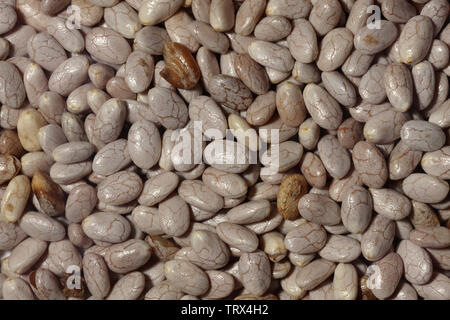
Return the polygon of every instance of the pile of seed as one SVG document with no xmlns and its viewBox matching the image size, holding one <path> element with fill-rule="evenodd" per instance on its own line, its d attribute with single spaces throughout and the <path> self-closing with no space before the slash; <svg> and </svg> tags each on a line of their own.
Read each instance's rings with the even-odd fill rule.
<svg viewBox="0 0 450 320">
<path fill-rule="evenodd" d="M 340 299 L 450 299 L 450 145 L 449 52 L 450 42 L 449 5 L 447 0 L 63 0 L 0 0 L 0 199 L 0 246 L 1 256 L 0 295 L 5 299 Z M 257 162 L 250 161 L 250 154 L 260 151 Z"/>
</svg>

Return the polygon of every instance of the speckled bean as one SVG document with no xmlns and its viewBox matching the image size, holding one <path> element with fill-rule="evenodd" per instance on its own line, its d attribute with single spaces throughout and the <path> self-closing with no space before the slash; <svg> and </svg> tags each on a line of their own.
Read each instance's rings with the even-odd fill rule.
<svg viewBox="0 0 450 320">
<path fill-rule="evenodd" d="M 65 228 L 61 223 L 45 214 L 37 212 L 31 211 L 24 214 L 20 220 L 19 223 L 20 228 L 26 233 L 33 238 L 45 241 L 57 241 L 61 240 L 65 237 L 66 233 Z"/>
</svg>

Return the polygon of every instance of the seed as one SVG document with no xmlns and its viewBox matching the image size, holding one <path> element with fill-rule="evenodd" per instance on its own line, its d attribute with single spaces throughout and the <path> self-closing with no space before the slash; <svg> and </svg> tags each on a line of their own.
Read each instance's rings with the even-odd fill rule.
<svg viewBox="0 0 450 320">
<path fill-rule="evenodd" d="M 188 48 L 182 44 L 174 42 L 167 42 L 164 47 L 163 51 L 163 55 L 165 63 L 165 68 L 160 73 L 163 78 L 177 88 L 184 89 L 191 89 L 197 85 L 201 75 L 199 67 Z"/>
<path fill-rule="evenodd" d="M 304 196 L 308 191 L 308 185 L 306 180 L 303 175 L 297 174 L 293 174 L 284 178 L 281 183 L 277 196 L 277 207 L 279 212 L 283 219 L 292 220 L 296 219 L 299 215 L 299 213 L 297 205 L 300 198 Z"/>
</svg>

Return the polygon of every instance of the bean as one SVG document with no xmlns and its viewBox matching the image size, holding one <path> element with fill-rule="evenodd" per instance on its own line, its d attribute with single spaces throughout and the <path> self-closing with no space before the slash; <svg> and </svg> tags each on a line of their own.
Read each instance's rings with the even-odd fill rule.
<svg viewBox="0 0 450 320">
<path fill-rule="evenodd" d="M 28 54 L 34 61 L 45 69 L 52 72 L 56 70 L 59 65 L 64 62 L 67 58 L 66 52 L 59 42 L 48 33 L 46 32 L 42 32 L 34 35 L 30 38 L 28 42 L 27 49 Z"/>
<path fill-rule="evenodd" d="M 199 208 L 205 210 L 215 212 L 219 211 L 223 206 L 223 198 L 206 188 L 206 186 L 200 181 L 192 180 L 194 181 L 183 181 L 180 185 L 178 190 L 181 197 L 188 203 L 194 205 Z"/>
<path fill-rule="evenodd" d="M 46 76 L 42 68 L 38 64 L 34 63 L 29 63 L 24 72 L 24 84 L 26 93 L 29 101 L 32 106 L 36 107 L 39 105 L 39 101 L 40 97 L 44 92 L 48 91 L 48 81 Z"/>
<path fill-rule="evenodd" d="M 122 278 L 115 284 L 107 298 L 107 300 L 136 300 L 141 294 L 144 289 L 145 284 L 145 280 L 144 275 L 140 272 L 133 272 L 128 274 Z"/>
<path fill-rule="evenodd" d="M 448 183 L 447 182 L 436 177 L 421 173 L 413 173 L 403 180 L 403 190 L 405 194 L 410 198 L 414 200 L 426 203 L 436 203 L 442 201 L 447 196 L 449 189 Z"/>
<path fill-rule="evenodd" d="M 47 249 L 47 242 L 36 239 L 28 238 L 15 247 L 8 259 L 8 265 L 10 270 L 15 273 L 22 274 L 30 270 L 33 266 L 41 257 Z"/>
<path fill-rule="evenodd" d="M 316 124 L 312 118 L 308 118 L 300 125 L 298 133 L 300 142 L 306 149 L 311 150 L 315 148 L 320 137 L 320 127 Z"/>
<path fill-rule="evenodd" d="M 445 143 L 445 136 L 442 130 L 436 125 L 432 123 L 426 121 L 420 120 L 412 120 L 407 122 L 402 126 L 401 133 L 401 138 L 404 143 L 413 150 L 426 152 L 431 151 L 435 151 L 441 148 Z"/>
<path fill-rule="evenodd" d="M 401 112 L 406 112 L 412 106 L 413 98 L 413 84 L 411 75 L 408 69 L 404 65 L 398 64 L 390 64 L 386 69 L 384 75 L 384 80 L 386 89 L 386 93 L 389 100 L 392 106 L 397 110 Z"/>
<path fill-rule="evenodd" d="M 92 246 L 93 242 L 84 232 L 81 225 L 73 223 L 68 226 L 68 228 L 67 232 L 69 240 L 77 247 L 81 248 L 86 249 Z"/>
<path fill-rule="evenodd" d="M 54 164 L 52 157 L 48 155 L 43 152 L 32 152 L 24 155 L 21 159 L 22 171 L 26 176 L 31 178 L 35 172 L 40 171 L 47 173 L 49 173 L 52 165 Z"/>
<path fill-rule="evenodd" d="M 88 32 L 86 36 L 86 50 L 93 56 L 107 63 L 116 64 L 121 64 L 126 62 L 127 58 L 131 52 L 131 48 L 126 40 L 118 33 L 113 30 L 100 27 L 97 27 Z"/>
<path fill-rule="evenodd" d="M 379 28 L 369 28 L 369 26 L 365 26 L 361 28 L 357 31 L 355 35 L 354 42 L 355 49 L 359 50 L 364 54 L 373 55 L 378 53 L 384 50 L 394 43 L 398 35 L 398 31 L 395 24 L 393 22 L 384 20 L 380 20 Z"/>
<path fill-rule="evenodd" d="M 306 194 L 308 190 L 308 186 L 305 179 L 302 175 L 298 174 L 291 174 L 283 179 L 278 192 L 277 197 L 277 207 L 281 215 L 285 219 L 292 220 L 298 217 L 299 212 L 299 208 L 297 205 L 302 197 Z"/>
<path fill-rule="evenodd" d="M 376 274 L 372 276 L 376 277 L 376 284 L 371 288 L 369 287 L 375 296 L 380 299 L 384 299 L 392 295 L 396 288 L 398 284 L 403 273 L 403 263 L 401 258 L 397 253 L 391 252 L 383 258 L 375 263 L 373 270 Z"/>
<path fill-rule="evenodd" d="M 342 178 L 349 172 L 351 163 L 350 156 L 348 152 L 339 142 L 335 137 L 331 135 L 327 135 L 320 139 L 317 146 L 319 154 L 324 166 L 329 174 L 333 177 L 338 179 Z"/>
<path fill-rule="evenodd" d="M 209 279 L 210 287 L 206 294 L 203 297 L 207 299 L 219 299 L 227 297 L 232 292 L 235 287 L 234 280 L 232 276 L 227 273 L 222 271 L 208 270 L 206 273 Z"/>
<path fill-rule="evenodd" d="M 261 162 L 266 168 L 266 170 L 270 170 L 274 172 L 285 172 L 290 169 L 297 165 L 300 161 L 303 153 L 303 148 L 301 144 L 291 141 L 287 141 L 281 143 L 278 148 L 278 155 L 272 155 L 272 149 L 270 149 L 261 156 Z"/>
<path fill-rule="evenodd" d="M 267 4 L 266 10 L 266 14 L 270 16 L 271 15 L 277 15 L 284 16 L 291 19 L 305 18 L 310 13 L 312 6 L 311 2 L 302 0 L 298 1 L 288 0 L 269 0 Z"/>
<path fill-rule="evenodd" d="M 450 295 L 449 294 L 448 286 L 449 282 L 447 277 L 443 274 L 438 272 L 434 272 L 432 278 L 427 284 L 423 285 L 417 285 L 413 284 L 414 289 L 417 291 L 418 295 L 426 299 L 447 300 Z"/>
<path fill-rule="evenodd" d="M 432 152 L 428 152 L 424 154 L 421 161 L 421 165 L 423 169 L 426 173 L 431 175 L 436 176 L 442 179 L 447 179 L 449 178 L 447 166 L 448 159 L 448 155 L 449 147 L 447 146 L 439 150 Z"/>
<path fill-rule="evenodd" d="M 323 195 L 308 193 L 301 198 L 298 202 L 298 209 L 301 216 L 311 222 L 319 224 L 328 225 L 335 225 L 341 222 L 340 209 L 338 205 L 334 201 L 328 197 Z"/>
<path fill-rule="evenodd" d="M 68 112 L 63 112 L 61 119 L 61 126 L 63 130 L 64 134 L 69 142 L 78 141 L 88 141 L 87 134 L 91 137 L 91 133 L 89 130 L 93 131 L 93 121 L 92 124 L 92 128 L 89 128 L 89 120 L 85 122 L 85 128 L 83 128 L 83 124 L 79 116 L 73 114 Z M 93 141 L 95 139 L 90 139 Z M 95 120 L 95 115 L 94 118 Z"/>
<path fill-rule="evenodd" d="M 2 220 L 8 222 L 13 223 L 18 221 L 22 215 L 26 205 L 28 198 L 30 194 L 31 188 L 29 180 L 26 176 L 22 175 L 18 175 L 9 182 L 7 187 L 3 195 L 1 202 L 1 216 Z"/>
<path fill-rule="evenodd" d="M 159 204 L 160 217 L 161 223 L 161 227 L 164 232 L 171 234 L 175 236 L 180 236 L 186 232 L 189 226 L 189 209 L 185 201 L 179 196 L 173 196 L 168 198 Z"/>
<path fill-rule="evenodd" d="M 261 295 L 265 293 L 269 287 L 271 275 L 269 259 L 265 253 L 261 251 L 250 253 L 243 253 L 239 259 L 238 266 L 241 281 L 245 288 L 250 292 L 256 295 Z"/>
<path fill-rule="evenodd" d="M 59 185 L 52 181 L 48 174 L 37 171 L 33 176 L 32 182 L 31 184 L 32 190 L 37 199 L 39 203 L 40 211 L 41 211 L 51 216 L 55 216 L 60 215 L 64 212 L 64 195 L 63 191 Z"/>
<path fill-rule="evenodd" d="M 169 281 L 165 280 L 153 287 L 147 292 L 145 296 L 145 300 L 177 300 L 182 298 L 183 294 L 181 290 L 170 283 Z"/>
<path fill-rule="evenodd" d="M 210 6 L 210 10 L 209 21 L 212 27 L 217 31 L 227 31 L 231 29 L 235 23 L 234 6 L 232 2 L 228 0 L 224 1 L 211 0 Z"/>
<path fill-rule="evenodd" d="M 106 251 L 104 258 L 107 265 L 110 270 L 117 273 L 125 274 L 129 272 L 137 269 L 144 265 L 150 258 L 151 254 L 151 248 L 145 241 L 136 239 L 130 239 L 130 240 L 110 246 Z"/>
<path fill-rule="evenodd" d="M 23 280 L 19 278 L 9 278 L 4 281 L 2 293 L 5 300 L 34 300 L 34 296 L 32 291 L 27 283 Z"/>
<path fill-rule="evenodd" d="M 299 86 L 296 85 L 289 82 L 285 82 L 277 88 L 276 97 L 276 104 L 278 112 L 282 121 L 287 125 L 293 127 L 299 126 L 306 118 L 306 111 L 305 104 L 302 93 Z"/>
<path fill-rule="evenodd" d="M 65 215 L 68 220 L 75 223 L 81 222 L 85 218 L 91 213 L 97 203 L 97 196 L 95 191 L 93 187 L 87 184 L 83 184 L 78 186 L 71 190 L 67 199 L 65 210 Z"/>
<path fill-rule="evenodd" d="M 189 26 L 193 37 L 202 45 L 209 50 L 213 52 L 223 54 L 227 52 L 229 47 L 229 41 L 225 35 L 221 33 L 216 31 L 209 25 L 203 22 L 197 21 L 193 21 Z"/>
<path fill-rule="evenodd" d="M 449 100 L 446 100 L 442 105 L 431 113 L 429 118 L 429 122 L 436 124 L 441 128 L 445 128 L 450 126 L 449 121 L 448 112 L 450 108 L 450 105 Z"/>
<path fill-rule="evenodd" d="M 157 24 L 166 20 L 176 12 L 182 6 L 183 2 L 182 0 L 178 0 L 172 3 L 165 0 L 150 0 L 143 2 L 139 10 L 139 18 L 142 24 L 147 25 L 153 25 Z"/>
<path fill-rule="evenodd" d="M 13 6 L 8 5 L 4 3 L 2 3 L 0 7 L 0 13 L 3 18 L 4 19 L 0 25 L 0 33 L 3 34 L 13 29 L 13 28 L 16 24 L 17 20 L 17 14 Z"/>
<path fill-rule="evenodd" d="M 209 14 L 211 2 L 210 0 L 192 0 L 192 2 L 191 6 L 193 14 L 196 20 L 204 22 L 209 23 Z M 236 18 L 236 25 L 240 24 L 238 17 L 239 16 L 237 13 Z M 264 9 L 264 5 L 262 9 L 263 11 Z M 265 5 L 265 1 L 263 4 Z M 246 18 L 246 16 L 243 17 Z"/>
<path fill-rule="evenodd" d="M 138 15 L 131 6 L 127 3 L 115 1 L 112 2 L 110 7 L 104 9 L 104 18 L 106 23 L 114 30 L 126 38 L 134 38 L 137 31 L 142 28 L 142 26 L 139 21 Z"/>
<path fill-rule="evenodd" d="M 416 10 L 414 6 L 406 1 L 396 1 L 388 0 L 383 2 L 381 7 L 383 15 L 390 21 L 398 23 L 406 23 L 408 20 L 416 15 Z"/>
<path fill-rule="evenodd" d="M 251 104 L 253 100 L 252 95 L 249 89 L 238 79 L 229 76 L 221 75 L 217 75 L 212 78 L 209 85 L 212 98 L 216 101 L 223 104 L 232 109 L 237 110 L 244 110 L 248 108 Z"/>
<path fill-rule="evenodd" d="M 30 284 L 33 291 L 40 300 L 65 300 L 66 298 L 61 287 L 59 280 L 53 273 L 46 269 L 41 268 L 29 274 L 29 278 Z"/>
<path fill-rule="evenodd" d="M 320 158 L 313 153 L 309 152 L 305 154 L 300 169 L 305 178 L 312 187 L 321 188 L 325 187 L 327 178 L 326 170 Z"/>
<path fill-rule="evenodd" d="M 248 47 L 248 52 L 252 59 L 264 66 L 283 72 L 290 72 L 294 65 L 294 61 L 289 51 L 289 49 L 279 45 L 264 41 L 256 40 L 252 41 Z"/>
<path fill-rule="evenodd" d="M 45 214 L 37 212 L 31 211 L 24 214 L 20 220 L 19 223 L 20 228 L 31 237 L 45 241 L 58 241 L 63 239 L 66 233 L 64 226 L 58 221 L 52 218 Z"/>
<path fill-rule="evenodd" d="M 49 22 L 46 29 L 49 34 L 66 50 L 73 53 L 79 53 L 84 50 L 85 46 L 84 38 L 80 31 L 73 29 L 67 27 L 63 18 L 57 17 L 52 17 Z M 62 1 L 62 3 L 68 1 Z M 61 3 L 59 1 L 57 5 Z"/>
<path fill-rule="evenodd" d="M 370 187 L 375 188 L 380 188 L 386 183 L 388 176 L 388 171 L 387 167 L 386 162 L 381 152 L 376 146 L 367 142 L 361 141 L 354 146 L 352 154 L 353 163 L 363 183 Z"/>
<path fill-rule="evenodd" d="M 353 261 L 359 257 L 361 253 L 361 247 L 359 241 L 343 235 L 330 235 L 325 245 L 318 253 L 320 257 L 325 259 L 329 261 L 341 263 L 348 263 Z"/>
<path fill-rule="evenodd" d="M 306 108 L 311 115 L 313 120 L 321 127 L 325 129 L 337 129 L 342 121 L 342 111 L 339 105 L 335 99 L 325 90 L 319 86 L 314 84 L 308 84 L 305 88 L 303 94 L 305 101 Z"/>
<path fill-rule="evenodd" d="M 432 21 L 429 17 L 420 15 L 411 18 L 406 24 L 399 37 L 399 53 L 403 63 L 408 64 L 416 64 L 425 58 L 431 48 L 433 35 L 433 25 Z"/>
<path fill-rule="evenodd" d="M 86 253 L 83 258 L 83 269 L 85 280 L 89 290 L 93 296 L 100 298 L 104 298 L 110 290 L 110 280 L 108 270 L 105 262 L 101 256 L 94 253 Z"/>
<path fill-rule="evenodd" d="M 313 223 L 306 222 L 300 225 L 287 233 L 284 242 L 287 249 L 291 252 L 302 254 L 308 254 L 317 252 L 322 249 L 325 245 L 327 238 L 326 232 L 320 225 Z"/>
<path fill-rule="evenodd" d="M 417 293 L 413 287 L 406 282 L 401 280 L 396 290 L 396 291 L 390 299 L 395 300 L 417 300 Z"/>
<path fill-rule="evenodd" d="M 333 273 L 336 266 L 335 264 L 326 260 L 322 259 L 317 259 L 309 264 L 298 272 L 296 276 L 296 284 L 304 290 L 311 290 L 318 286 L 325 280 Z"/>
<path fill-rule="evenodd" d="M 80 14 L 82 18 L 80 22 L 84 26 L 90 27 L 95 25 L 96 24 L 102 19 L 103 13 L 103 8 L 85 0 L 74 0 L 72 5 L 76 5 L 81 8 L 79 9 L 81 10 Z"/>
<path fill-rule="evenodd" d="M 200 265 L 203 269 L 219 269 L 225 266 L 228 262 L 230 258 L 229 248 L 227 246 L 215 232 L 204 230 L 196 230 L 192 232 L 191 239 L 191 244 L 193 252 L 196 257 L 196 264 Z"/>
<path fill-rule="evenodd" d="M 325 35 L 337 26 L 338 23 L 343 12 L 342 7 L 338 1 L 334 0 L 318 0 L 313 7 L 310 14 L 309 19 L 311 23 L 314 27 L 317 33 L 321 36 Z"/>
<path fill-rule="evenodd" d="M 387 96 L 386 93 L 386 89 L 384 81 L 384 77 L 387 66 L 380 64 L 375 64 L 369 69 L 367 73 L 363 76 L 359 85 L 359 93 L 362 98 L 366 102 L 374 104 L 378 104 L 383 102 Z"/>
<path fill-rule="evenodd" d="M 65 164 L 69 164 L 76 163 L 88 160 L 94 151 L 94 146 L 88 142 L 83 142 L 73 142 L 61 144 L 55 148 L 53 150 L 52 154 L 55 161 L 61 163 Z"/>
<path fill-rule="evenodd" d="M 271 41 L 277 41 L 282 39 L 290 35 L 292 26 L 288 19 L 284 17 L 280 16 L 269 16 L 262 19 L 256 26 L 254 30 L 255 37 L 260 40 Z"/>
<path fill-rule="evenodd" d="M 334 272 L 333 283 L 333 291 L 334 297 L 340 300 L 354 300 L 357 298 L 358 290 L 358 277 L 356 269 L 352 264 L 347 264 L 341 263 L 337 265 L 337 266 Z"/>
<path fill-rule="evenodd" d="M 356 91 L 353 85 L 343 75 L 336 71 L 331 72 L 322 72 L 321 78 L 326 89 L 330 94 L 334 98 L 341 104 L 347 107 L 352 107 L 356 105 Z"/>
<path fill-rule="evenodd" d="M 366 123 L 363 130 L 364 136 L 367 140 L 369 142 L 377 144 L 386 144 L 391 143 L 400 138 L 401 134 L 401 130 L 404 124 L 410 120 L 409 114 L 396 111 L 391 108 L 391 109 L 381 112 L 369 119 Z"/>
<path fill-rule="evenodd" d="M 387 252 L 391 246 L 394 239 L 395 231 L 395 225 L 393 221 L 381 215 L 376 215 L 372 220 L 368 228 L 362 235 L 361 244 L 361 250 L 363 255 L 367 260 L 372 261 L 376 261 L 383 257 Z"/>
<path fill-rule="evenodd" d="M 88 237 L 94 240 L 104 241 L 111 243 L 119 243 L 127 240 L 130 234 L 131 228 L 129 223 L 126 219 L 119 215 L 114 215 L 114 214 L 98 212 L 90 215 L 82 221 L 83 230 Z M 102 225 L 109 225 L 110 227 L 105 230 Z"/>
<path fill-rule="evenodd" d="M 250 90 L 256 94 L 261 95 L 267 93 L 269 89 L 269 78 L 264 68 L 253 60 L 248 54 L 239 54 L 234 61 L 234 69 L 236 73 L 242 81 Z"/>
<path fill-rule="evenodd" d="M 322 41 L 320 45 L 320 51 L 317 62 L 317 67 L 322 71 L 333 71 L 342 66 L 349 55 L 353 47 L 353 35 L 348 29 L 344 28 L 336 28 L 326 34 Z M 323 2 L 327 2 L 328 1 L 320 0 Z"/>
<path fill-rule="evenodd" d="M 143 191 L 138 199 L 139 203 L 146 206 L 151 206 L 157 204 L 163 200 L 175 190 L 178 184 L 179 180 L 178 176 L 170 172 L 166 172 L 146 181 L 144 185 Z"/>
<path fill-rule="evenodd" d="M 406 145 L 404 141 L 400 141 L 394 148 L 391 153 L 389 157 L 389 164 L 388 162 L 389 170 L 389 178 L 392 180 L 399 180 L 408 176 L 412 173 L 418 164 L 421 160 L 422 156 L 422 152 L 413 150 Z"/>
<path fill-rule="evenodd" d="M 51 166 L 50 172 L 50 176 L 56 183 L 63 184 L 70 184 L 78 181 L 82 178 L 90 174 L 92 170 L 92 164 L 89 160 L 85 162 L 82 162 L 74 164 L 65 165 L 65 164 L 56 163 Z"/>
<path fill-rule="evenodd" d="M 47 123 L 43 117 L 40 112 L 34 109 L 29 109 L 20 113 L 19 118 L 17 122 L 17 130 L 21 144 L 25 150 L 30 152 L 35 151 L 40 151 L 41 148 L 37 134 L 40 128 L 46 125 Z"/>
<path fill-rule="evenodd" d="M 424 284 L 428 282 L 432 276 L 433 270 L 432 262 L 430 257 L 426 250 L 420 247 L 409 240 L 402 240 L 399 245 L 396 251 L 399 254 L 403 261 L 405 272 L 405 277 L 410 283 L 417 284 Z"/>
<path fill-rule="evenodd" d="M 9 181 L 13 178 L 20 172 L 21 168 L 21 164 L 19 160 L 15 157 L 10 155 L 1 155 L 0 158 L 0 183 L 4 183 Z"/>
<path fill-rule="evenodd" d="M 341 211 L 342 221 L 345 227 L 351 232 L 357 234 L 364 232 L 369 225 L 371 220 L 372 215 L 373 203 L 371 196 L 367 190 L 363 187 L 356 185 L 351 186 L 346 190 L 342 200 Z"/>
<path fill-rule="evenodd" d="M 186 106 L 184 102 L 177 94 L 172 91 L 168 89 L 155 87 L 149 91 L 148 99 L 150 108 L 154 113 L 157 119 L 161 124 L 163 126 L 168 129 L 175 129 L 180 128 L 186 124 L 188 116 L 188 112 Z"/>
<path fill-rule="evenodd" d="M 288 35 L 287 40 L 289 48 L 295 60 L 302 63 L 311 63 L 317 58 L 319 53 L 319 49 L 317 40 L 317 36 L 313 26 L 308 20 L 300 18 L 300 19 L 295 20 L 295 25 L 291 33 Z"/>
<path fill-rule="evenodd" d="M 431 227 L 416 229 L 412 230 L 410 234 L 410 239 L 413 243 L 422 247 L 429 248 L 444 248 L 448 246 L 449 238 L 449 234 L 448 230 L 444 227 L 439 226 L 437 227 Z"/>
<path fill-rule="evenodd" d="M 131 159 L 127 147 L 127 141 L 123 139 L 118 139 L 106 145 L 97 152 L 94 158 L 92 166 L 93 171 L 99 174 L 106 175 L 104 176 L 110 175 L 119 171 L 127 166 L 131 163 Z"/>
</svg>

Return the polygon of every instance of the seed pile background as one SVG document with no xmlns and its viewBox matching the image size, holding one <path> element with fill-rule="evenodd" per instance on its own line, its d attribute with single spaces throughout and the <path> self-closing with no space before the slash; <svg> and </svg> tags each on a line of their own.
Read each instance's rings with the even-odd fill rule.
<svg viewBox="0 0 450 320">
<path fill-rule="evenodd" d="M 235 0 L 0 0 L 0 248 L 1 252 L 0 295 L 5 299 L 374 299 L 450 299 L 450 149 L 449 50 L 450 42 L 449 5 L 448 0 Z M 275 161 L 270 149 L 261 155 L 258 164 L 249 164 L 248 151 L 256 151 L 264 144 L 279 144 L 279 161 Z M 189 158 L 177 145 L 186 137 L 203 136 L 204 142 L 192 144 Z M 220 164 L 217 159 L 237 159 L 240 154 L 248 158 L 242 163 Z M 235 141 L 225 140 L 227 129 L 243 130 L 235 133 Z M 195 164 L 201 155 L 210 155 L 209 163 Z M 367 20 L 378 9 L 382 20 Z M 279 140 L 269 131 L 260 129 L 279 129 Z"/>
</svg>

